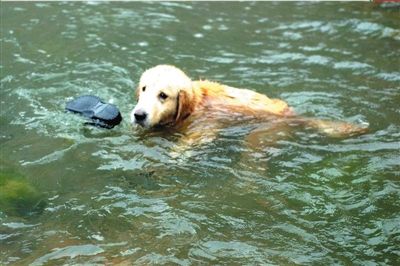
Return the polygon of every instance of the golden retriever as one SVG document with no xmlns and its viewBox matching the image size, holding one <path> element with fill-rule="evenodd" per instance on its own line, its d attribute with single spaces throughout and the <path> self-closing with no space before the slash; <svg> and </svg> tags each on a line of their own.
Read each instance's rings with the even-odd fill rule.
<svg viewBox="0 0 400 266">
<path fill-rule="evenodd" d="M 334 137 L 342 137 L 365 133 L 367 128 L 344 122 L 305 118 L 296 115 L 286 102 L 278 99 L 272 99 L 262 94 L 250 90 L 235 88 L 215 82 L 205 80 L 193 81 L 181 70 L 171 65 L 159 65 L 145 71 L 141 76 L 136 93 L 138 101 L 131 113 L 131 123 L 145 128 L 166 127 L 173 127 L 185 134 L 182 141 L 186 144 L 200 143 L 214 139 L 218 130 L 233 121 L 248 119 L 260 121 L 285 121 L 289 124 L 301 125 L 315 129 Z M 263 129 L 257 129 L 252 136 L 260 136 Z"/>
</svg>

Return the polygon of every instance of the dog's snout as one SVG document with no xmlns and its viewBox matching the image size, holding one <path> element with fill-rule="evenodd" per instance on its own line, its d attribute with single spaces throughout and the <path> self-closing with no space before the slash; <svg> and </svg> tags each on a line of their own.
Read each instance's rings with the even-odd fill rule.
<svg viewBox="0 0 400 266">
<path fill-rule="evenodd" d="M 141 122 L 145 120 L 147 116 L 147 113 L 141 110 L 136 111 L 134 114 L 134 118 L 135 116 L 136 121 Z"/>
</svg>

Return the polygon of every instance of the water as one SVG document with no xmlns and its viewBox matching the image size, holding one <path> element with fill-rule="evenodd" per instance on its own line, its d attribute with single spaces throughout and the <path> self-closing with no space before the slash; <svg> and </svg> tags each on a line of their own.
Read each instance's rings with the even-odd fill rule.
<svg viewBox="0 0 400 266">
<path fill-rule="evenodd" d="M 23 265 L 126 264 L 279 264 L 399 265 L 400 251 L 400 125 L 399 112 L 400 90 L 399 54 L 400 33 L 399 6 L 364 3 L 275 3 L 271 2 L 217 3 L 107 3 L 90 2 L 86 3 L 1 3 L 1 166 L 23 175 L 26 183 L 43 195 L 46 206 L 41 212 L 14 214 L 0 213 L 0 264 Z M 370 132 L 366 135 L 344 139 L 331 139 L 300 129 L 293 129 L 290 136 L 254 149 L 246 145 L 245 136 L 252 128 L 244 124 L 225 128 L 214 142 L 195 148 L 182 158 L 172 158 L 170 153 L 177 138 L 176 134 L 163 133 L 141 134 L 130 127 L 127 114 L 134 107 L 133 90 L 142 71 L 160 63 L 169 63 L 182 67 L 193 79 L 206 78 L 237 87 L 244 87 L 286 100 L 298 113 L 308 116 L 370 124 Z M 65 102 L 77 96 L 92 93 L 119 106 L 124 117 L 123 124 L 111 130 L 83 126 L 83 118 L 64 112 Z"/>
</svg>

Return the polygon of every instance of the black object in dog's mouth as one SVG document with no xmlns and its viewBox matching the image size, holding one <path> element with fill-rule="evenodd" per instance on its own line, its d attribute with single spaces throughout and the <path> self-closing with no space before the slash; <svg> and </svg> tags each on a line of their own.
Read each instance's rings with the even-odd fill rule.
<svg viewBox="0 0 400 266">
<path fill-rule="evenodd" d="M 117 125 L 122 121 L 122 117 L 118 109 L 115 105 L 103 102 L 99 97 L 91 95 L 84 95 L 70 101 L 66 105 L 66 110 L 69 111 L 80 114 L 85 117 L 91 119 L 91 121 L 86 123 L 92 125 L 110 129 Z"/>
</svg>

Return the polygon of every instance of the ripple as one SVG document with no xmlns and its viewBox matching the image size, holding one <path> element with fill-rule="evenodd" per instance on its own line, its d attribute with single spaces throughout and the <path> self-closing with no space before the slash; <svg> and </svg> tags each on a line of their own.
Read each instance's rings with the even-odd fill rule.
<svg viewBox="0 0 400 266">
<path fill-rule="evenodd" d="M 1 224 L 9 228 L 14 229 L 28 228 L 37 226 L 39 224 L 33 225 L 35 224 L 28 224 L 17 222 L 12 222 L 8 223 L 3 223 Z"/>
<path fill-rule="evenodd" d="M 341 61 L 343 62 L 338 62 L 334 64 L 334 68 L 339 69 L 359 69 L 372 68 L 372 66 L 368 64 L 359 62 L 349 61 Z"/>
<path fill-rule="evenodd" d="M 139 216 L 152 213 L 156 214 L 160 214 L 171 208 L 161 199 L 149 199 L 143 198 L 136 194 L 132 193 L 127 193 L 123 192 L 120 188 L 116 187 L 107 187 L 108 191 L 104 192 L 97 197 L 97 201 L 101 202 L 106 201 L 108 205 L 103 208 L 109 210 L 116 208 L 123 208 L 125 216 Z"/>
<path fill-rule="evenodd" d="M 329 58 L 324 56 L 316 55 L 310 55 L 312 56 L 308 56 L 304 61 L 305 64 L 313 64 L 322 65 L 326 65 L 332 60 Z"/>
<path fill-rule="evenodd" d="M 336 107 L 340 105 L 341 99 L 340 94 L 320 91 L 321 92 L 315 91 L 302 91 L 304 92 L 285 93 L 281 95 L 290 105 L 295 107 L 296 111 L 301 114 L 312 114 L 319 117 L 329 117 L 337 119 L 342 117 L 342 111 Z"/>
<path fill-rule="evenodd" d="M 400 72 L 393 72 L 391 73 L 379 73 L 376 75 L 377 77 L 387 81 L 400 81 Z"/>
<path fill-rule="evenodd" d="M 62 258 L 74 258 L 78 256 L 91 256 L 99 254 L 105 251 L 101 248 L 97 246 L 89 244 L 85 245 L 73 246 L 68 246 L 63 248 L 57 249 L 54 251 L 36 259 L 31 265 L 37 266 L 46 264 L 47 263 L 52 260 L 54 260 Z"/>
<path fill-rule="evenodd" d="M 164 6 L 176 8 L 181 8 L 189 10 L 191 10 L 194 8 L 191 5 L 187 4 L 186 4 L 183 2 L 161 2 L 160 4 Z"/>
<path fill-rule="evenodd" d="M 300 53 L 278 53 L 280 54 L 275 54 L 263 56 L 258 59 L 258 60 L 260 63 L 271 64 L 278 64 L 287 63 L 293 61 L 300 60 L 305 58 L 305 55 L 304 55 Z"/>
<path fill-rule="evenodd" d="M 158 254 L 153 252 L 142 257 L 135 261 L 135 263 L 144 265 L 145 264 L 152 264 L 150 265 L 159 264 L 168 264 L 185 265 L 189 265 L 189 261 L 186 259 L 179 259 L 172 255 L 166 255 Z"/>
<path fill-rule="evenodd" d="M 386 38 L 390 37 L 396 40 L 400 40 L 400 30 L 391 28 L 390 27 L 386 27 L 380 24 L 376 23 L 363 21 L 355 19 L 353 19 L 348 22 L 348 24 L 352 25 L 355 32 L 361 33 L 365 35 L 372 35 L 377 36 L 381 38 Z"/>
<path fill-rule="evenodd" d="M 194 255 L 212 259 L 217 257 L 228 258 L 235 258 L 239 259 L 240 258 L 251 257 L 258 253 L 257 248 L 248 244 L 237 241 L 212 241 L 207 241 L 201 244 L 200 250 L 191 250 L 192 255 Z"/>
<path fill-rule="evenodd" d="M 204 36 L 204 34 L 200 33 L 195 33 L 193 36 L 196 38 L 203 38 Z"/>
<path fill-rule="evenodd" d="M 104 163 L 97 168 L 97 169 L 102 170 L 117 170 L 115 169 L 129 170 L 142 169 L 146 162 L 135 159 L 124 160 L 117 154 L 115 154 L 109 153 L 103 150 L 102 150 L 92 154 L 92 155 L 96 156 L 100 156 L 103 160 L 111 161 L 108 163 Z"/>
<path fill-rule="evenodd" d="M 310 149 L 327 151 L 341 153 L 339 152 L 350 151 L 371 151 L 369 152 L 378 151 L 388 151 L 393 150 L 393 151 L 397 150 L 400 146 L 400 142 L 369 142 L 367 143 L 353 144 L 337 145 L 339 144 L 323 146 L 317 145 L 305 145 L 294 143 L 292 143 L 292 145 L 311 148 Z"/>
<path fill-rule="evenodd" d="M 15 62 L 26 64 L 34 65 L 37 64 L 33 61 L 29 59 L 23 57 L 19 54 L 14 54 L 15 60 Z"/>
<path fill-rule="evenodd" d="M 299 40 L 303 38 L 303 37 L 300 33 L 285 31 L 283 34 L 283 36 L 291 40 Z"/>
</svg>

